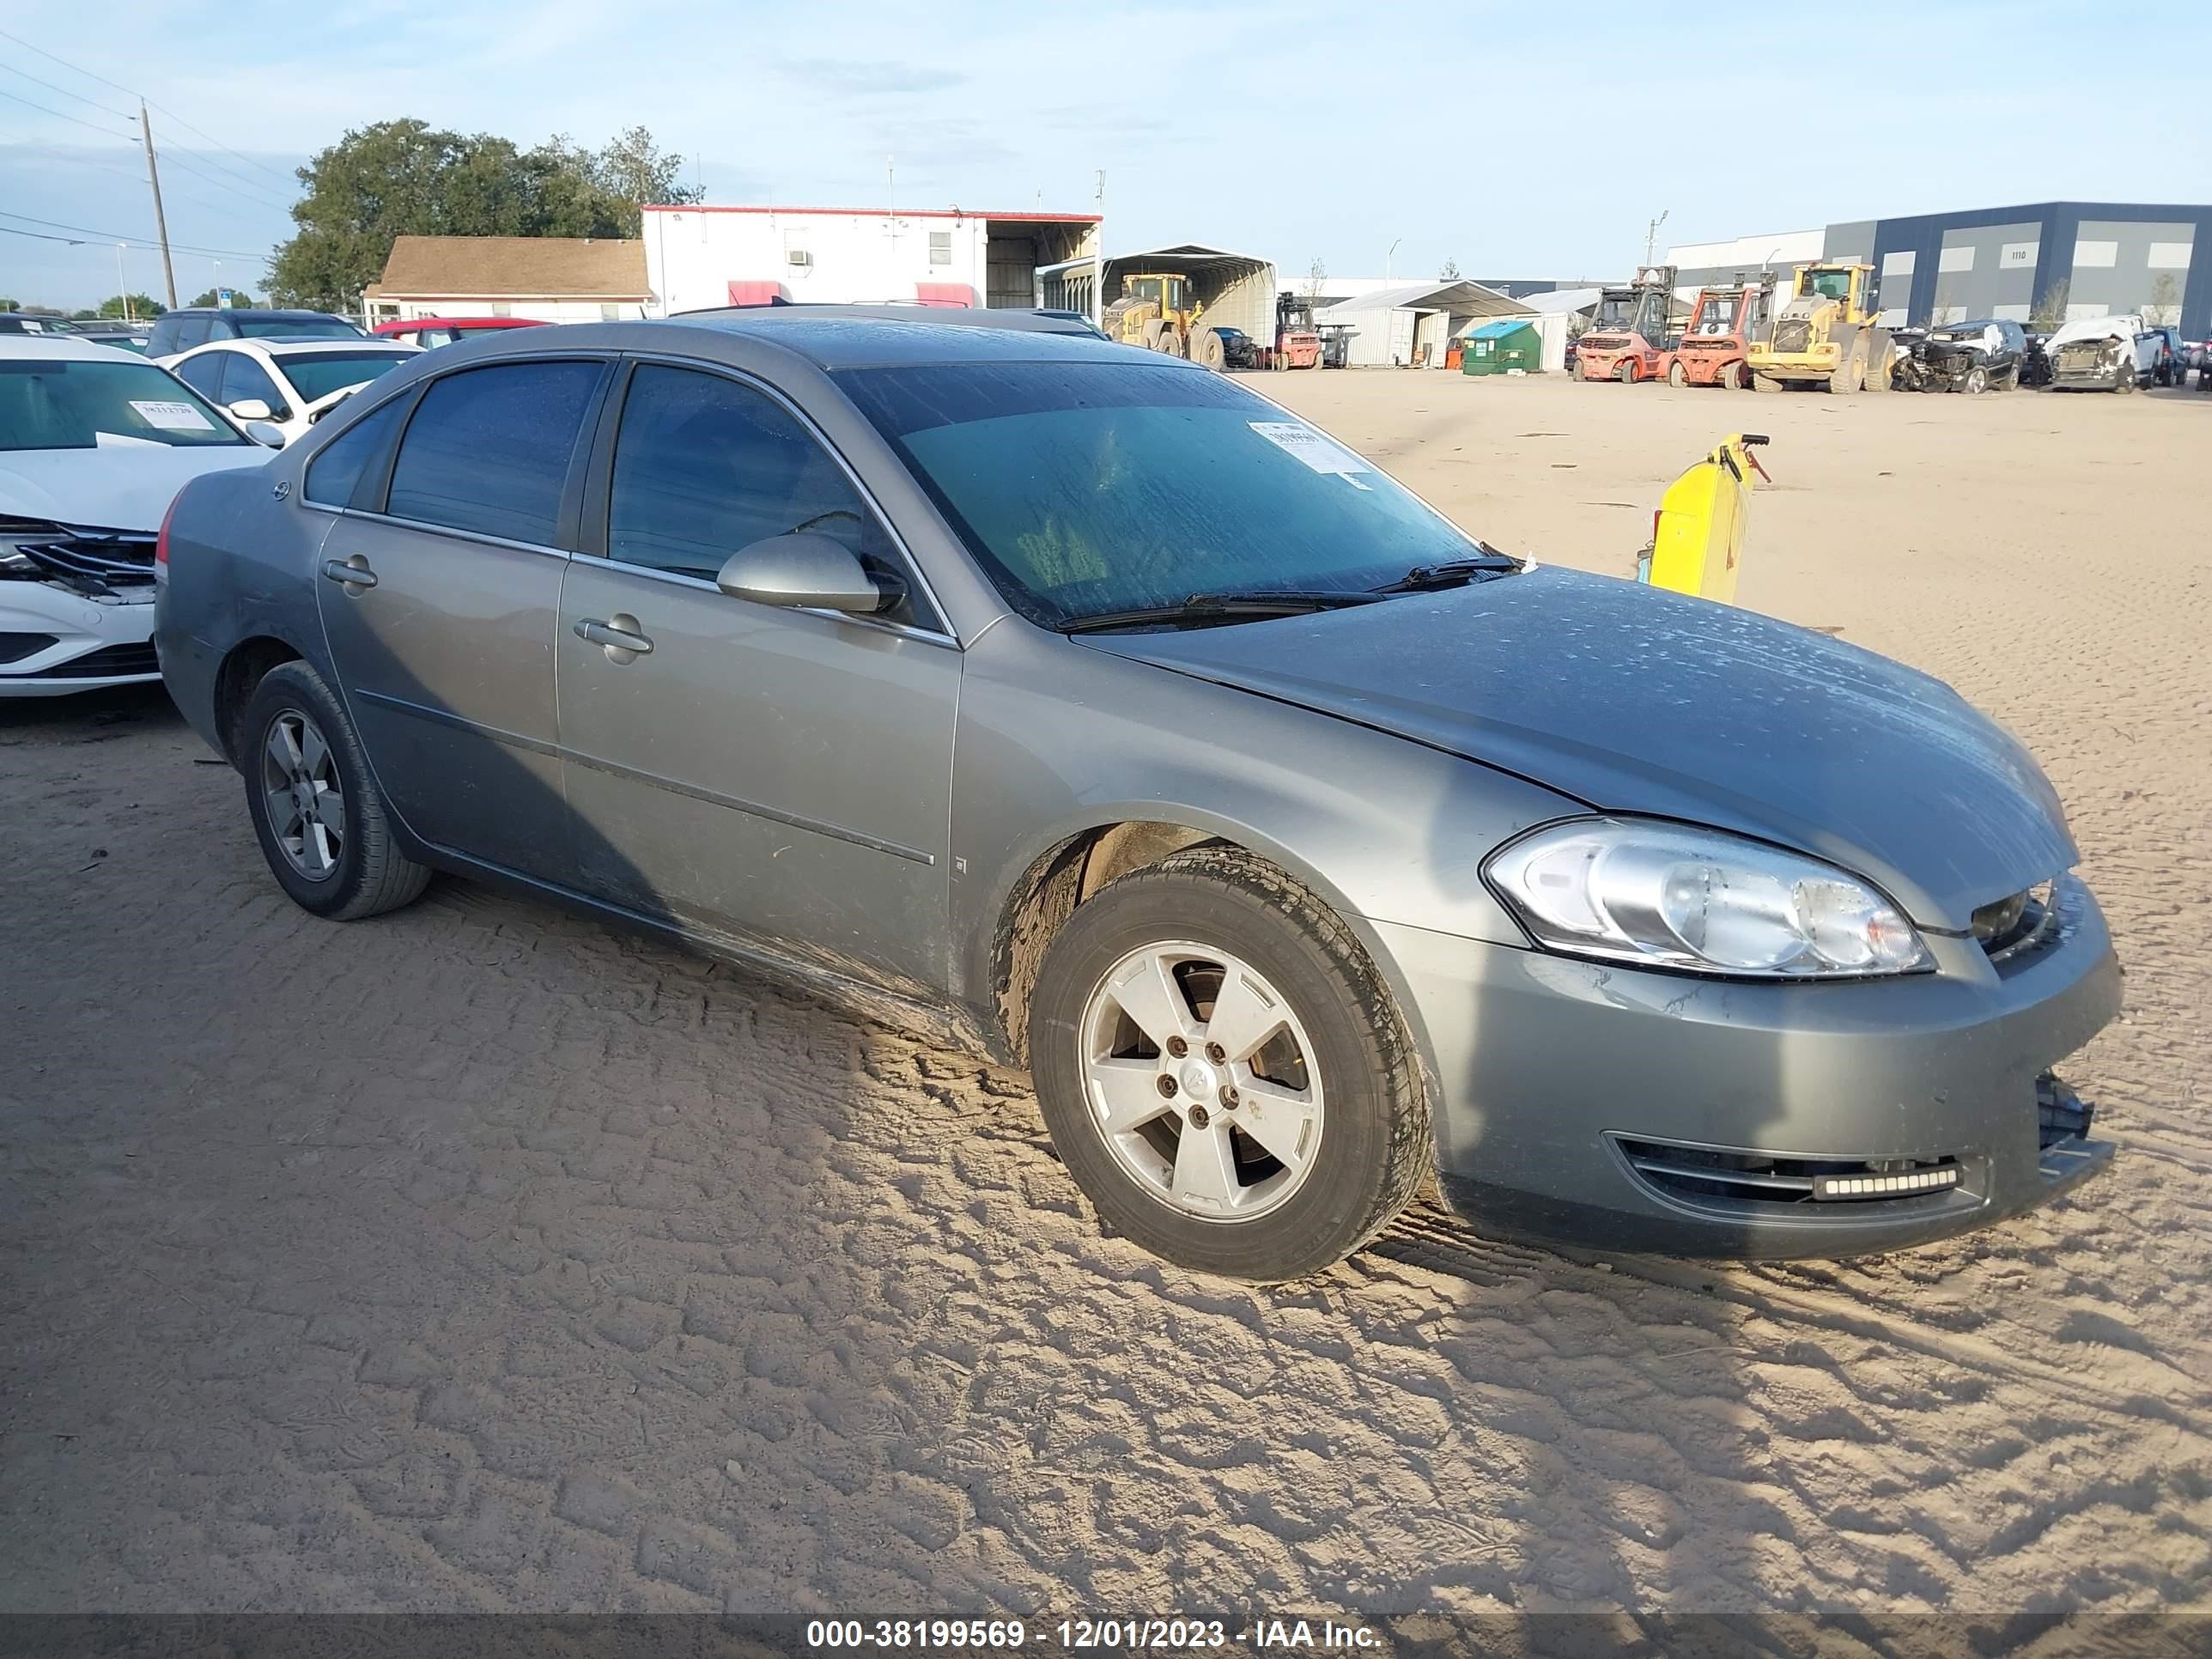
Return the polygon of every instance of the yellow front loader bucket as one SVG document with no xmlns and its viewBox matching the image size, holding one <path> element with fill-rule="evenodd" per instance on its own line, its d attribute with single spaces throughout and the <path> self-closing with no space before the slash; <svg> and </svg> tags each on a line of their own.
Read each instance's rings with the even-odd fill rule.
<svg viewBox="0 0 2212 1659">
<path fill-rule="evenodd" d="M 1751 450 L 1770 441 L 1763 434 L 1732 434 L 1703 461 L 1689 468 L 1667 490 L 1654 520 L 1653 542 L 1638 561 L 1638 580 L 1662 587 L 1733 604 L 1753 477 L 1771 482 Z"/>
</svg>

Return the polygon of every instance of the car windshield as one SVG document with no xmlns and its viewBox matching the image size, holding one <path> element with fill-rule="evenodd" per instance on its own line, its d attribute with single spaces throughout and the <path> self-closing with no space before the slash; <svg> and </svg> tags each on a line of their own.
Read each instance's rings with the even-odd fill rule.
<svg viewBox="0 0 2212 1659">
<path fill-rule="evenodd" d="M 238 334 L 244 337 L 278 340 L 293 340 L 362 337 L 362 330 L 336 317 L 262 318 L 242 317 L 234 319 Z"/>
<path fill-rule="evenodd" d="M 1404 577 L 1410 569 L 1481 555 L 1480 546 L 1367 462 L 1294 417 L 1220 376 L 1139 360 L 1127 363 L 1043 362 L 841 370 L 836 380 L 911 467 L 1014 608 L 1044 626 L 1177 603 L 1195 593 L 1364 591 Z"/>
<path fill-rule="evenodd" d="M 1594 331 L 1620 331 L 1633 328 L 1637 323 L 1638 301 L 1636 295 L 1630 294 L 1619 295 L 1608 295 L 1602 297 L 1595 312 L 1591 325 Z"/>
<path fill-rule="evenodd" d="M 372 380 L 406 362 L 417 354 L 393 349 L 363 349 L 360 350 L 287 354 L 277 359 L 277 365 L 304 402 L 311 404 L 332 392 Z"/>
<path fill-rule="evenodd" d="M 75 449 L 143 444 L 181 447 L 244 444 L 248 441 L 199 396 L 168 373 L 149 363 L 100 362 L 64 358 L 0 357 L 0 452 Z"/>
</svg>

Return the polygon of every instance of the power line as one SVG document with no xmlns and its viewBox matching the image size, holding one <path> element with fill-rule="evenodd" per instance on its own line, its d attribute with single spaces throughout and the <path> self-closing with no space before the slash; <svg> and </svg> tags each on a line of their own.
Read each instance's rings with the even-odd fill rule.
<svg viewBox="0 0 2212 1659">
<path fill-rule="evenodd" d="M 86 78 L 134 98 L 144 99 L 143 93 L 97 74 L 2 28 L 0 38 L 8 40 Z M 153 108 L 160 110 L 179 125 L 238 160 L 290 186 L 297 181 L 283 179 L 275 170 L 256 162 L 185 120 L 167 107 L 149 99 L 145 100 Z"/>
<path fill-rule="evenodd" d="M 11 73 L 40 86 L 80 101 L 109 114 L 118 116 L 126 120 L 135 121 L 137 118 L 128 112 L 118 110 L 60 85 L 33 76 L 11 64 L 0 64 Z"/>
<path fill-rule="evenodd" d="M 158 243 L 133 236 L 0 210 L 0 216 L 56 230 L 74 231 L 110 244 L 121 242 L 130 246 L 150 249 L 158 246 Z M 207 247 L 172 242 L 171 246 L 179 251 L 211 256 L 252 258 L 263 257 L 266 251 L 256 252 Z"/>
<path fill-rule="evenodd" d="M 130 143 L 137 143 L 137 134 L 118 133 L 114 130 L 50 108 L 0 88 L 0 95 L 39 112 Z"/>
<path fill-rule="evenodd" d="M 0 226 L 0 233 L 65 244 L 73 246 L 91 246 L 90 242 L 82 239 L 57 236 L 36 232 L 19 230 L 12 227 Z"/>
<path fill-rule="evenodd" d="M 230 182 L 228 179 L 206 172 L 198 164 L 198 158 L 188 158 L 183 152 L 165 149 L 160 154 L 163 163 L 180 167 L 214 186 L 226 190 L 240 198 L 278 212 L 289 212 L 289 204 L 280 202 L 264 193 L 256 193 L 259 187 L 251 191 L 242 185 Z"/>
</svg>

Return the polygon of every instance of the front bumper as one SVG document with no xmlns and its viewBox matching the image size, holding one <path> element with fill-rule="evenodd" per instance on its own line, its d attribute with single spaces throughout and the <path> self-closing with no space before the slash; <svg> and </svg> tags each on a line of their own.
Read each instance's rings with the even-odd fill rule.
<svg viewBox="0 0 2212 1659">
<path fill-rule="evenodd" d="M 63 696 L 112 686 L 157 682 L 161 677 L 150 641 L 155 617 L 151 588 L 143 597 L 94 599 L 41 581 L 0 580 L 0 640 L 9 641 L 0 668 L 0 697 Z"/>
<path fill-rule="evenodd" d="M 1930 937 L 1939 971 L 1894 980 L 1797 985 L 1724 982 L 1584 963 L 1389 924 L 1374 926 L 1409 993 L 1433 1070 L 1438 1168 L 1446 1197 L 1486 1231 L 1593 1249 L 1746 1258 L 1833 1257 L 1885 1251 L 1966 1231 L 2043 1203 L 2110 1161 L 2110 1144 L 2043 1128 L 2051 1067 L 2088 1041 L 2119 1009 L 2119 971 L 2101 914 L 2086 888 L 2069 879 L 2060 886 L 2059 926 L 2041 949 L 2000 966 L 1971 940 Z M 1846 1202 L 1818 1201 L 1792 1187 L 1806 1170 L 1950 1170 L 1946 1188 Z M 1751 1186 L 1653 1176 L 1669 1160 L 1750 1170 Z"/>
</svg>

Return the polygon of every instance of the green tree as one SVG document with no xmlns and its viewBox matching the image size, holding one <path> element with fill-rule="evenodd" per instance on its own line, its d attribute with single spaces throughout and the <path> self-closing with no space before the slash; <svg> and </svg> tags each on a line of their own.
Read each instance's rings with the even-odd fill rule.
<svg viewBox="0 0 2212 1659">
<path fill-rule="evenodd" d="M 635 237 L 640 234 L 643 203 L 694 201 L 698 192 L 680 184 L 682 156 L 661 153 L 645 128 L 629 128 L 599 151 L 587 150 L 561 134 L 527 151 L 494 134 L 465 136 L 407 118 L 352 131 L 297 172 L 307 193 L 291 210 L 299 231 L 276 252 L 268 277 L 273 302 L 349 310 L 364 288 L 380 276 L 395 237 L 402 235 Z"/>
<path fill-rule="evenodd" d="M 162 315 L 167 308 L 145 294 L 137 293 L 130 296 L 127 312 L 124 295 L 119 295 L 105 299 L 93 312 L 81 312 L 76 314 L 81 319 L 119 319 L 128 316 L 134 319 L 150 319 Z"/>
<path fill-rule="evenodd" d="M 0 313 L 13 313 L 21 310 L 20 303 L 13 298 L 6 297 L 0 297 Z"/>
<path fill-rule="evenodd" d="M 1455 258 L 1447 258 L 1439 272 L 1439 282 L 1455 282 L 1461 280 L 1461 273 Z"/>
<path fill-rule="evenodd" d="M 222 303 L 218 290 L 212 288 L 204 291 L 189 302 L 191 307 L 197 308 L 219 307 Z M 252 307 L 256 303 L 250 294 L 240 289 L 233 289 L 229 304 L 234 307 Z"/>
</svg>

